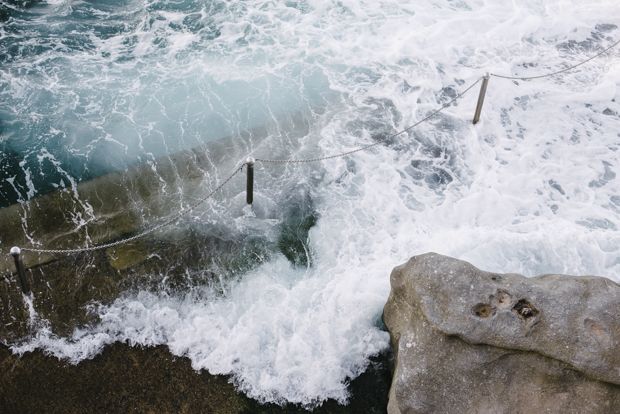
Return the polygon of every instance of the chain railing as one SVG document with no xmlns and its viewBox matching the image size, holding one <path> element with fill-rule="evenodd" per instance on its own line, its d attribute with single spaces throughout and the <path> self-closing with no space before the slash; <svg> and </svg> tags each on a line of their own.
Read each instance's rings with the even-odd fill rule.
<svg viewBox="0 0 620 414">
<path fill-rule="evenodd" d="M 591 57 L 586 60 L 562 70 L 555 72 L 547 74 L 535 76 L 527 77 L 512 77 L 494 74 L 491 74 L 492 76 L 505 79 L 516 80 L 528 80 L 541 78 L 553 76 L 562 73 L 569 71 L 590 61 L 596 58 L 605 53 L 620 43 L 619 40 L 599 53 Z"/>
<path fill-rule="evenodd" d="M 208 194 L 197 202 L 189 207 L 183 210 L 171 218 L 164 222 L 143 232 L 128 238 L 114 242 L 90 247 L 71 249 L 48 249 L 26 248 L 22 248 L 21 251 L 29 251 L 39 253 L 49 253 L 53 254 L 64 253 L 76 253 L 99 250 L 119 245 L 138 239 L 166 226 L 176 221 L 202 204 L 208 199 L 212 197 L 215 193 L 225 186 L 231 179 L 243 169 L 243 165 L 238 168 L 225 180 L 221 184 Z"/>
<path fill-rule="evenodd" d="M 526 77 L 514 77 L 488 73 L 488 72 L 484 74 L 479 96 L 473 121 L 475 125 L 479 120 L 484 99 L 490 75 L 499 78 L 513 80 L 529 80 L 549 77 L 569 71 L 574 69 L 600 56 L 616 46 L 620 43 L 620 41 L 617 41 L 602 51 L 595 55 L 577 64 L 556 72 L 541 75 Z"/>
<path fill-rule="evenodd" d="M 275 163 L 306 163 L 343 157 L 375 147 L 396 137 L 407 132 L 428 120 L 450 106 L 468 92 L 482 80 L 481 87 L 473 121 L 473 125 L 478 122 L 490 76 L 506 79 L 517 80 L 529 80 L 553 76 L 576 68 L 600 56 L 619 44 L 619 40 L 599 53 L 573 66 L 556 72 L 530 77 L 512 77 L 488 73 L 474 82 L 459 94 L 436 110 L 414 124 L 398 132 L 388 136 L 372 144 L 360 147 L 353 150 L 319 158 L 278 160 L 248 157 L 239 167 L 211 192 L 192 205 L 165 221 L 147 230 L 128 238 L 109 243 L 88 247 L 72 249 L 52 249 L 20 248 L 16 246 L 11 249 L 9 254 L 13 256 L 17 272 L 23 292 L 27 294 L 31 292 L 25 274 L 21 252 L 26 251 L 37 253 L 60 254 L 67 254 L 94 251 L 120 245 L 141 238 L 175 222 L 202 204 L 222 188 L 247 165 L 246 203 L 251 206 L 253 202 L 254 162 Z"/>
<path fill-rule="evenodd" d="M 458 99 L 460 98 L 477 84 L 481 80 L 478 79 L 466 89 L 454 98 L 445 104 L 440 108 L 416 123 L 398 132 L 376 142 L 372 144 L 361 147 L 354 150 L 329 156 L 319 158 L 295 160 L 277 160 L 256 158 L 255 161 L 271 163 L 303 163 L 319 161 L 342 157 L 375 147 L 404 133 L 408 132 L 408 131 L 426 121 L 448 107 Z"/>
</svg>

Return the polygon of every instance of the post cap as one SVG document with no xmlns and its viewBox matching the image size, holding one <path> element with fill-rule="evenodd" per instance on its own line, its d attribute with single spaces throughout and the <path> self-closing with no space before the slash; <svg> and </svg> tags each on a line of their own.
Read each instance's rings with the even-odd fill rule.
<svg viewBox="0 0 620 414">
<path fill-rule="evenodd" d="M 19 256 L 21 253 L 21 249 L 19 247 L 15 246 L 11 248 L 9 254 L 13 256 Z"/>
<path fill-rule="evenodd" d="M 489 72 L 485 72 L 483 76 L 483 78 L 488 80 L 490 78 L 490 74 Z"/>
<path fill-rule="evenodd" d="M 245 163 L 249 165 L 253 165 L 255 163 L 255 159 L 252 157 L 248 157 L 247 159 L 246 157 Z"/>
</svg>

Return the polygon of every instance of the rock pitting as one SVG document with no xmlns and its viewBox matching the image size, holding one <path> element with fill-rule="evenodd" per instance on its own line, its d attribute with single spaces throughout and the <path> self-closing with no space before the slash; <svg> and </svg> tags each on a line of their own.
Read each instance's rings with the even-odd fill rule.
<svg viewBox="0 0 620 414">
<path fill-rule="evenodd" d="M 529 278 L 516 274 L 498 274 L 481 271 L 469 263 L 433 253 L 412 257 L 406 264 L 396 267 L 391 274 L 392 291 L 384 310 L 384 321 L 389 329 L 395 352 L 395 367 L 388 409 L 388 414 L 411 413 L 502 413 L 533 412 L 617 413 L 620 406 L 620 310 L 617 305 L 620 300 L 620 286 L 607 278 L 589 276 L 545 275 Z"/>
</svg>

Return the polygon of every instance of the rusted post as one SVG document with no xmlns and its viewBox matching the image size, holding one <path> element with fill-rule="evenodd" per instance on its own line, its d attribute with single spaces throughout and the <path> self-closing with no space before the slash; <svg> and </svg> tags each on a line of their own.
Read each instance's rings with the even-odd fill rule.
<svg viewBox="0 0 620 414">
<path fill-rule="evenodd" d="M 10 255 L 12 255 L 14 259 L 18 277 L 23 291 L 26 295 L 30 293 L 30 287 L 26 278 L 24 267 L 21 255 L 21 250 L 18 246 L 13 246 L 10 251 Z"/>
<path fill-rule="evenodd" d="M 247 195 L 246 199 L 248 205 L 252 205 L 253 201 L 253 194 L 254 172 L 254 167 L 255 159 L 251 157 L 246 158 L 247 172 L 247 184 L 246 195 Z"/>
<path fill-rule="evenodd" d="M 479 96 L 478 102 L 476 107 L 475 114 L 473 121 L 473 124 L 476 124 L 479 120 L 487 87 L 490 76 L 490 72 L 486 72 L 483 77 Z"/>
</svg>

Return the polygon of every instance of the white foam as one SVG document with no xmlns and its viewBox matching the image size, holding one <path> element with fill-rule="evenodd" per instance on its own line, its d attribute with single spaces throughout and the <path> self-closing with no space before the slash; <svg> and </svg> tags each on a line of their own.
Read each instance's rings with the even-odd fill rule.
<svg viewBox="0 0 620 414">
<path fill-rule="evenodd" d="M 40 346 L 52 354 L 75 362 L 95 356 L 104 345 L 117 341 L 127 341 L 144 346 L 167 344 L 174 354 L 189 356 L 195 369 L 206 369 L 215 374 L 234 373 L 240 388 L 261 401 L 298 402 L 311 405 L 324 398 L 333 398 L 345 403 L 348 393 L 342 383 L 348 378 L 354 378 L 365 370 L 367 358 L 388 346 L 388 334 L 380 330 L 365 315 L 368 308 L 382 307 L 385 293 L 360 287 L 365 283 L 362 276 L 350 277 L 347 287 L 337 283 L 327 274 L 307 279 L 304 271 L 293 270 L 285 258 L 280 257 L 228 287 L 226 297 L 211 297 L 208 302 L 197 302 L 191 299 L 176 299 L 143 292 L 132 298 L 120 299 L 111 305 L 97 307 L 102 322 L 92 331 L 76 331 L 71 339 L 57 338 L 47 329 L 41 329 L 36 338 L 24 345 L 13 347 L 14 351 L 23 352 Z"/>
</svg>

